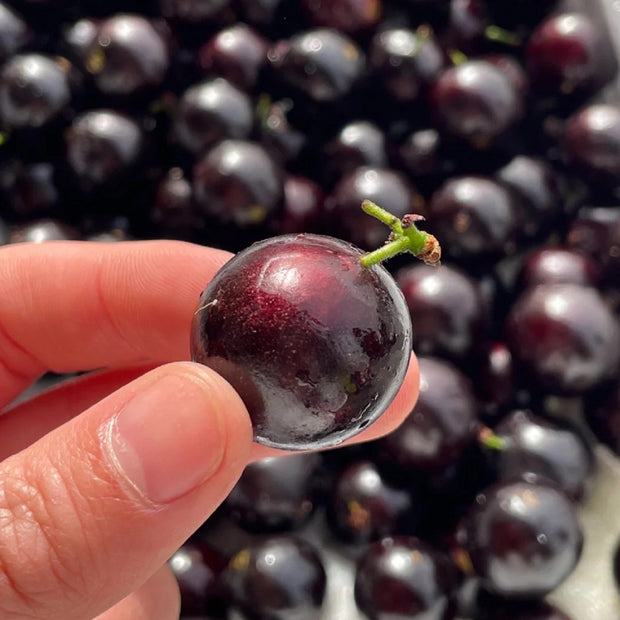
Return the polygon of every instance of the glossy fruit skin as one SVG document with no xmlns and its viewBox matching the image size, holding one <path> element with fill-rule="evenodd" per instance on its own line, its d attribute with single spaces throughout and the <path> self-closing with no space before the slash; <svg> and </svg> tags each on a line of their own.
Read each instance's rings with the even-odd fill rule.
<svg viewBox="0 0 620 620">
<path fill-rule="evenodd" d="M 594 261 L 586 256 L 568 248 L 562 247 L 541 246 L 529 254 L 524 261 L 519 278 L 519 285 L 521 290 L 543 284 L 572 284 L 597 288 L 600 279 L 598 267 Z"/>
<path fill-rule="evenodd" d="M 594 185 L 598 183 L 611 188 L 618 187 L 620 183 L 618 179 L 620 175 L 620 107 L 612 104 L 592 104 L 583 108 L 567 120 L 565 131 L 564 148 L 569 164 Z"/>
<path fill-rule="evenodd" d="M 592 452 L 582 436 L 568 426 L 548 421 L 528 411 L 515 411 L 503 419 L 494 429 L 494 434 L 504 440 L 505 446 L 499 450 L 492 450 L 489 455 L 493 462 L 500 480 L 516 479 L 529 472 L 556 484 L 571 498 L 578 499 L 582 497 L 594 465 Z"/>
<path fill-rule="evenodd" d="M 525 155 L 518 155 L 497 171 L 494 176 L 501 183 L 519 197 L 518 204 L 520 209 L 519 218 L 519 233 L 527 239 L 531 239 L 549 230 L 561 214 L 561 197 L 555 172 L 547 162 L 541 158 L 532 157 Z"/>
<path fill-rule="evenodd" d="M 227 515 L 244 530 L 255 533 L 283 532 L 301 527 L 312 514 L 316 506 L 314 487 L 316 473 L 321 462 L 319 455 L 311 453 L 261 459 L 248 465 L 237 483 L 224 502 L 223 508 Z"/>
<path fill-rule="evenodd" d="M 398 102 L 411 102 L 427 94 L 429 88 L 440 74 L 445 65 L 445 57 L 440 47 L 431 34 L 421 29 L 417 31 L 405 29 L 387 29 L 376 34 L 371 44 L 368 63 L 370 69 L 386 90 Z"/>
<path fill-rule="evenodd" d="M 86 67 L 93 75 L 96 86 L 103 93 L 110 96 L 123 97 L 135 95 L 150 87 L 155 87 L 162 83 L 168 70 L 170 62 L 169 53 L 165 39 L 146 18 L 138 15 L 117 14 L 102 22 L 98 30 L 97 36 L 88 52 Z"/>
<path fill-rule="evenodd" d="M 0 62 L 4 62 L 8 58 L 27 45 L 31 37 L 31 34 L 27 24 L 18 13 L 13 10 L 5 1 L 0 4 Z"/>
<path fill-rule="evenodd" d="M 518 230 L 519 215 L 518 204 L 514 196 L 504 187 L 490 177 L 468 175 L 455 177 L 445 182 L 433 195 L 428 206 L 428 219 L 447 252 L 457 258 L 478 258 L 483 256 L 507 254 L 513 251 Z"/>
<path fill-rule="evenodd" d="M 203 541 L 188 541 L 177 550 L 167 562 L 176 579 L 181 593 L 181 616 L 202 615 L 209 611 L 209 617 L 224 617 L 224 607 L 223 594 L 221 590 L 220 576 L 226 565 L 227 560 Z"/>
<path fill-rule="evenodd" d="M 368 121 L 354 121 L 345 125 L 335 137 L 325 146 L 324 153 L 329 159 L 326 166 L 330 179 L 339 179 L 346 174 L 360 167 L 365 166 L 382 168 L 388 166 L 385 134 L 377 125 Z"/>
<path fill-rule="evenodd" d="M 446 361 L 427 357 L 419 357 L 420 377 L 420 392 L 418 401 L 401 426 L 388 435 L 378 440 L 378 449 L 382 459 L 393 466 L 409 472 L 442 470 L 456 463 L 466 450 L 474 443 L 478 428 L 478 405 L 468 378 Z"/>
<path fill-rule="evenodd" d="M 511 309 L 506 326 L 507 341 L 521 369 L 542 389 L 551 393 L 578 394 L 590 389 L 616 374 L 620 360 L 620 333 L 617 321 L 598 292 L 592 288 L 569 284 L 548 284 L 526 290 Z"/>
<path fill-rule="evenodd" d="M 594 259 L 601 269 L 601 280 L 605 286 L 616 287 L 620 279 L 620 207 L 598 207 L 588 208 L 584 207 L 578 211 L 570 226 L 566 239 L 568 246 Z"/>
<path fill-rule="evenodd" d="M 356 434 L 383 413 L 403 381 L 411 351 L 411 323 L 403 297 L 392 278 L 382 266 L 363 268 L 359 260 L 362 252 L 352 245 L 330 237 L 309 234 L 280 236 L 257 243 L 238 254 L 221 269 L 201 296 L 192 327 L 191 350 L 193 360 L 208 365 L 224 376 L 243 398 L 253 422 L 255 440 L 264 444 L 287 449 L 303 449 L 335 445 Z"/>
<path fill-rule="evenodd" d="M 256 226 L 261 225 L 280 208 L 283 193 L 284 173 L 263 147 L 253 141 L 227 139 L 217 144 L 202 157 L 198 159 L 193 171 L 193 189 L 196 202 L 206 215 L 222 223 L 233 223 L 240 227 Z"/>
<path fill-rule="evenodd" d="M 232 606 L 240 611 L 249 620 L 288 620 L 292 618 L 303 620 L 314 620 L 319 616 L 326 589 L 326 575 L 320 555 L 309 542 L 296 537 L 279 535 L 258 539 L 232 557 L 223 575 L 223 580 Z"/>
<path fill-rule="evenodd" d="M 486 148 L 515 125 L 523 115 L 523 103 L 520 95 L 511 81 L 501 70 L 492 64 L 483 60 L 470 60 L 460 65 L 446 69 L 438 78 L 431 92 L 431 104 L 438 123 L 447 133 L 464 140 L 475 147 Z"/>
<path fill-rule="evenodd" d="M 421 198 L 409 183 L 404 175 L 392 169 L 367 166 L 361 166 L 344 175 L 334 187 L 324 203 L 329 232 L 369 251 L 383 245 L 389 234 L 389 230 L 379 221 L 366 215 L 360 208 L 361 203 L 365 198 L 380 203 L 382 207 L 400 219 L 408 213 L 418 212 L 416 205 L 421 203 Z"/>
<path fill-rule="evenodd" d="M 600 29 L 587 15 L 578 13 L 560 13 L 548 17 L 536 28 L 529 39 L 526 49 L 526 67 L 534 89 L 544 95 L 580 100 L 585 97 L 593 94 L 613 77 L 618 67 L 609 40 L 601 34 Z"/>
<path fill-rule="evenodd" d="M 278 42 L 268 51 L 268 59 L 272 68 L 284 82 L 300 90 L 317 102 L 329 102 L 334 101 L 348 94 L 361 77 L 365 67 L 365 56 L 354 42 L 345 35 L 331 29 L 320 28 L 296 34 L 288 40 Z"/>
<path fill-rule="evenodd" d="M 481 578 L 483 587 L 492 593 L 505 598 L 524 599 L 539 598 L 547 594 L 564 581 L 576 565 L 582 550 L 583 536 L 574 505 L 561 491 L 551 486 L 518 481 L 498 484 L 480 494 L 465 520 L 465 548 L 471 560 L 475 573 Z"/>
<path fill-rule="evenodd" d="M 466 360 L 485 339 L 486 321 L 483 298 L 474 280 L 459 268 L 449 265 L 444 265 L 438 270 L 425 265 L 415 264 L 403 268 L 396 273 L 396 280 L 403 293 L 415 327 L 413 337 L 414 348 L 419 355 L 444 357 L 459 362 Z"/>
<path fill-rule="evenodd" d="M 320 186 L 308 178 L 296 175 L 288 175 L 284 184 L 284 201 L 279 226 L 279 234 L 286 234 L 310 232 L 317 232 L 323 217 L 324 195 Z"/>
<path fill-rule="evenodd" d="M 28 53 L 15 55 L 4 64 L 0 73 L 0 119 L 5 127 L 10 129 L 41 128 L 59 116 L 69 106 L 71 99 L 71 91 L 68 73 L 70 65 L 66 60 L 62 63 L 51 57 L 42 54 Z"/>
<path fill-rule="evenodd" d="M 414 496 L 407 490 L 398 488 L 390 484 L 373 461 L 363 460 L 352 463 L 339 471 L 333 483 L 327 506 L 328 524 L 338 539 L 346 543 L 359 545 L 368 543 L 390 535 L 413 532 L 419 518 L 420 506 L 414 506 Z"/>
<path fill-rule="evenodd" d="M 220 31 L 199 50 L 199 66 L 208 75 L 218 75 L 228 80 L 240 88 L 247 91 L 253 89 L 258 79 L 260 72 L 266 61 L 268 46 L 267 40 L 255 30 L 243 23 L 239 23 Z"/>
<path fill-rule="evenodd" d="M 157 187 L 152 208 L 149 217 L 151 223 L 157 232 L 157 237 L 189 240 L 195 237 L 196 231 L 200 229 L 202 224 L 200 217 L 196 211 L 193 199 L 191 183 L 180 168 L 172 168 L 161 180 Z"/>
<path fill-rule="evenodd" d="M 493 418 L 504 412 L 510 405 L 513 399 L 516 385 L 514 373 L 514 365 L 511 353 L 505 342 L 501 341 L 494 341 L 482 350 L 476 369 L 473 374 L 476 391 L 481 407 L 482 413 Z"/>
<path fill-rule="evenodd" d="M 355 599 L 359 608 L 371 620 L 451 620 L 454 616 L 452 596 L 454 586 L 453 575 L 446 557 L 415 538 L 402 536 L 387 538 L 372 544 L 358 562 L 355 583 Z"/>
<path fill-rule="evenodd" d="M 66 135 L 67 160 L 71 169 L 81 186 L 87 190 L 108 185 L 131 172 L 140 159 L 144 145 L 144 134 L 138 123 L 133 119 L 125 115 L 109 109 L 99 109 L 86 112 L 75 118 Z"/>
<path fill-rule="evenodd" d="M 173 125 L 174 135 L 184 148 L 194 154 L 200 154 L 220 141 L 228 138 L 235 139 L 244 139 L 248 137 L 253 127 L 253 111 L 250 97 L 223 78 L 217 78 L 192 85 L 182 95 L 175 113 Z"/>
</svg>

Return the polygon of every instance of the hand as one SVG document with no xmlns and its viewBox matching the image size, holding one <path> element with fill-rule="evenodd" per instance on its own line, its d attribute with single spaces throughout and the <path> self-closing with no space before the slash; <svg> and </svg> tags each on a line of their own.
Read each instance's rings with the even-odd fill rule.
<svg viewBox="0 0 620 620">
<path fill-rule="evenodd" d="M 242 402 L 231 386 L 207 367 L 180 360 L 188 360 L 189 326 L 201 290 L 231 254 L 179 242 L 154 241 L 106 244 L 71 242 L 6 246 L 0 250 L 0 407 L 5 408 L 0 423 L 0 618 L 143 620 L 179 618 L 179 592 L 165 561 L 220 504 L 251 460 L 283 452 L 253 444 L 250 420 Z M 404 386 L 386 414 L 356 440 L 368 440 L 393 430 L 411 409 L 417 396 L 417 365 L 414 358 Z M 27 401 L 9 404 L 47 370 L 62 373 L 102 369 L 68 381 Z"/>
</svg>

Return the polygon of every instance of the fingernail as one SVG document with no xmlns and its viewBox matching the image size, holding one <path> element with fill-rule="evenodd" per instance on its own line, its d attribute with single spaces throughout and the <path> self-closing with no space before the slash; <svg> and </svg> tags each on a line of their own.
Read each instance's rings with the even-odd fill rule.
<svg viewBox="0 0 620 620">
<path fill-rule="evenodd" d="M 109 428 L 108 441 L 113 462 L 130 484 L 149 501 L 160 504 L 170 502 L 188 493 L 205 481 L 218 469 L 223 457 L 225 441 L 213 400 L 209 401 L 208 386 L 197 377 L 179 374 L 165 375 L 131 399 L 113 420 Z"/>
</svg>

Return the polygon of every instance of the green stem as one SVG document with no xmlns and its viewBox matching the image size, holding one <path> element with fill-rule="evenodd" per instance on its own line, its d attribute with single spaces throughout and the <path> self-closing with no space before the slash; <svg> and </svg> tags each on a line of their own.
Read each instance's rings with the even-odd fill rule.
<svg viewBox="0 0 620 620">
<path fill-rule="evenodd" d="M 458 66 L 463 64 L 469 60 L 468 56 L 459 50 L 455 49 L 448 50 L 448 55 L 453 65 Z"/>
<path fill-rule="evenodd" d="M 441 249 L 435 237 L 424 231 L 419 230 L 414 223 L 416 216 L 408 215 L 400 219 L 371 201 L 365 199 L 362 204 L 362 209 L 368 214 L 380 221 L 391 229 L 391 233 L 386 244 L 376 250 L 364 254 L 360 259 L 362 266 L 369 267 L 380 263 L 400 253 L 410 252 L 428 264 L 436 265 L 440 263 Z"/>
<path fill-rule="evenodd" d="M 497 451 L 501 451 L 505 450 L 506 446 L 506 440 L 501 437 L 497 435 L 489 428 L 483 425 L 480 428 L 478 435 L 480 443 L 485 447 L 491 450 Z"/>
<path fill-rule="evenodd" d="M 485 28 L 484 35 L 487 39 L 504 44 L 509 46 L 516 47 L 520 46 L 523 42 L 522 37 L 515 33 L 504 29 L 495 25 L 491 25 Z"/>
</svg>

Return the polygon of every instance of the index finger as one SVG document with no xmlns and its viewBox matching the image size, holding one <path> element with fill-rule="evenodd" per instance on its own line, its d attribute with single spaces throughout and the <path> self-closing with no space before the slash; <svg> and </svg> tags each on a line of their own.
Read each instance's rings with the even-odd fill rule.
<svg viewBox="0 0 620 620">
<path fill-rule="evenodd" d="M 232 255 L 228 252 L 177 241 L 134 241 L 114 243 L 73 242 L 51 242 L 43 244 L 19 244 L 0 248 L 0 408 L 10 402 L 47 370 L 62 373 L 148 363 L 159 363 L 189 359 L 189 334 L 191 319 L 201 292 L 217 271 Z"/>
</svg>

